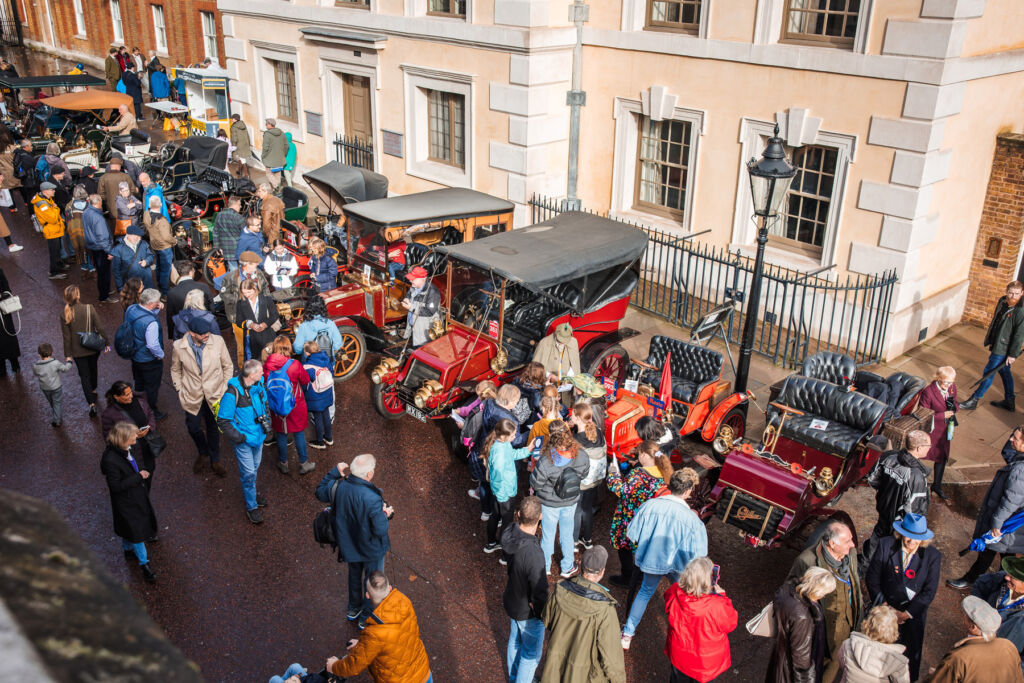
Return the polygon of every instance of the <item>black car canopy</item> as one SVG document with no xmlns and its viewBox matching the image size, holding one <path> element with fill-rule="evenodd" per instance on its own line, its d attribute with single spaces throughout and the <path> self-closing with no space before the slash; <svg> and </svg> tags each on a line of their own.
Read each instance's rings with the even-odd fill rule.
<svg viewBox="0 0 1024 683">
<path fill-rule="evenodd" d="M 344 210 L 347 215 L 382 226 L 405 225 L 430 222 L 447 218 L 466 218 L 484 215 L 512 212 L 515 206 L 510 202 L 484 193 L 462 188 L 448 188 L 392 197 L 345 206 Z"/>
<path fill-rule="evenodd" d="M 221 171 L 226 167 L 228 148 L 228 142 L 213 137 L 203 136 L 191 136 L 183 140 L 182 146 L 189 151 L 194 171 L 197 176 L 201 174 L 210 166 Z"/>
<path fill-rule="evenodd" d="M 101 86 L 105 84 L 104 79 L 87 74 L 67 75 L 58 75 L 20 77 L 14 78 L 6 76 L 0 76 L 0 86 L 12 89 L 29 89 L 63 87 L 67 88 L 74 87 L 80 87 Z"/>
<path fill-rule="evenodd" d="M 435 247 L 437 251 L 447 254 L 450 258 L 464 262 L 536 291 L 542 290 L 559 283 L 584 277 L 618 266 L 629 267 L 644 253 L 649 239 L 645 232 L 628 224 L 581 212 L 566 212 L 544 222 L 460 244 Z"/>
<path fill-rule="evenodd" d="M 325 165 L 306 173 L 302 176 L 309 184 L 329 205 L 329 210 L 339 209 L 347 203 L 381 199 L 387 197 L 388 185 L 387 177 L 369 170 L 352 166 L 336 161 L 330 161 Z"/>
</svg>

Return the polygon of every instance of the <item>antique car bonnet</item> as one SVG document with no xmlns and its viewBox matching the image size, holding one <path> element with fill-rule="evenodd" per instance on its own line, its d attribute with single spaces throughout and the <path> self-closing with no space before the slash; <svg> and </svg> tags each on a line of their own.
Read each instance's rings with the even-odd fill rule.
<svg viewBox="0 0 1024 683">
<path fill-rule="evenodd" d="M 195 174 L 200 175 L 210 166 L 217 169 L 222 169 L 226 167 L 228 148 L 228 142 L 211 137 L 203 136 L 190 136 L 182 141 L 182 147 L 188 150 Z"/>
<path fill-rule="evenodd" d="M 628 224 L 581 212 L 566 212 L 544 222 L 461 244 L 436 246 L 436 251 L 518 284 L 538 294 L 562 282 L 583 278 L 584 294 L 573 308 L 579 311 L 587 310 L 590 304 L 602 300 L 604 294 L 629 276 L 635 284 L 635 275 L 627 275 L 644 253 L 649 239 L 645 232 Z"/>
<path fill-rule="evenodd" d="M 388 190 L 388 178 L 375 172 L 334 161 L 330 161 L 323 166 L 303 174 L 303 178 L 328 206 L 328 211 L 336 214 L 344 204 L 386 198 Z"/>
<path fill-rule="evenodd" d="M 456 219 L 511 212 L 515 209 L 512 203 L 484 193 L 462 188 L 448 188 L 392 197 L 345 206 L 345 214 L 383 227 L 430 222 L 445 219 Z"/>
</svg>

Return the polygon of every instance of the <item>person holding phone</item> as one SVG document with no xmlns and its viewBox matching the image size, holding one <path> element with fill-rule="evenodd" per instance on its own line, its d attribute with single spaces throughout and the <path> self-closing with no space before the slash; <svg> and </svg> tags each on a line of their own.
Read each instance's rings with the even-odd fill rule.
<svg viewBox="0 0 1024 683">
<path fill-rule="evenodd" d="M 119 421 L 106 432 L 107 445 L 101 458 L 100 468 L 106 480 L 110 493 L 114 532 L 121 538 L 125 559 L 137 558 L 144 579 L 150 583 L 156 582 L 156 574 L 149 567 L 145 541 L 156 537 L 157 521 L 149 496 L 149 489 L 146 483 L 151 477 L 151 472 L 134 457 L 137 444 L 142 442 L 138 435 L 139 429 L 133 422 Z"/>
<path fill-rule="evenodd" d="M 732 666 L 728 634 L 737 628 L 738 613 L 718 583 L 720 569 L 707 556 L 700 556 L 690 561 L 676 582 L 666 590 L 664 598 L 669 624 L 666 648 L 672 667 L 670 683 L 681 683 L 695 681 L 706 683 L 719 676 Z"/>
<path fill-rule="evenodd" d="M 107 404 L 101 415 L 101 428 L 104 438 L 108 436 L 114 425 L 120 422 L 127 422 L 136 426 L 137 443 L 133 447 L 132 452 L 141 467 L 150 473 L 144 481 L 147 492 L 151 489 L 156 460 L 146 437 L 151 434 L 156 434 L 155 415 L 143 394 L 135 394 L 131 385 L 127 381 L 117 380 L 106 393 Z"/>
</svg>

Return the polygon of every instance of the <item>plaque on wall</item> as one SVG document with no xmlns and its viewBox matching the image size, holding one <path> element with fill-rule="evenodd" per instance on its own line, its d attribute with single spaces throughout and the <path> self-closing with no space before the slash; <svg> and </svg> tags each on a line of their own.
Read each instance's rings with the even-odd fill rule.
<svg viewBox="0 0 1024 683">
<path fill-rule="evenodd" d="M 403 134 L 399 132 L 381 129 L 382 139 L 382 148 L 384 153 L 399 158 L 403 157 Z"/>
<path fill-rule="evenodd" d="M 308 133 L 319 136 L 323 136 L 322 127 L 322 115 L 318 113 L 307 111 L 305 111 L 306 121 L 306 129 Z"/>
</svg>

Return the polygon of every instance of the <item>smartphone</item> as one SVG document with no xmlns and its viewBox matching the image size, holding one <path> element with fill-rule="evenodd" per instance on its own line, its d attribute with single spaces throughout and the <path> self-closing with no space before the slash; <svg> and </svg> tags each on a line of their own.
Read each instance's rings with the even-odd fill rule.
<svg viewBox="0 0 1024 683">
<path fill-rule="evenodd" d="M 716 564 L 712 566 L 711 577 L 711 582 L 712 586 L 718 585 L 719 581 L 720 573 L 720 566 Z"/>
<path fill-rule="evenodd" d="M 144 426 L 138 429 L 139 432 L 145 432 L 149 430 L 150 428 L 149 424 Z"/>
</svg>

